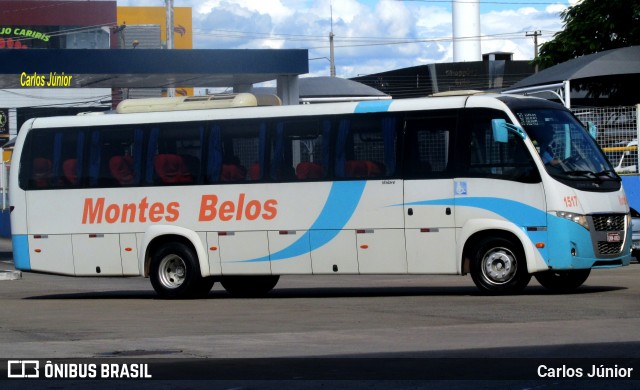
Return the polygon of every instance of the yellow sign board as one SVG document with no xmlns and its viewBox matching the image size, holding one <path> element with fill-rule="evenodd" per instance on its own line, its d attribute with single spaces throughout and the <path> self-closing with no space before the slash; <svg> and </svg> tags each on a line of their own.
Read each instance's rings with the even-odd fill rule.
<svg viewBox="0 0 640 390">
<path fill-rule="evenodd" d="M 166 9 L 163 7 L 117 7 L 117 21 L 118 25 L 159 25 L 161 32 L 161 39 L 163 46 L 166 45 Z M 175 49 L 193 49 L 192 17 L 192 7 L 174 7 L 174 12 L 173 45 Z M 194 93 L 193 88 L 186 88 L 178 87 L 176 90 L 176 96 L 193 96 Z"/>
</svg>

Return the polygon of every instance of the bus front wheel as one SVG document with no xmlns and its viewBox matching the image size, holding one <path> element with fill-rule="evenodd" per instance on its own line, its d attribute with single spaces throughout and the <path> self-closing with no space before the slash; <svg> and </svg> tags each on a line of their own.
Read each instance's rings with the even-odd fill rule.
<svg viewBox="0 0 640 390">
<path fill-rule="evenodd" d="M 197 259 L 192 250 L 187 245 L 177 242 L 173 242 L 162 245 L 153 253 L 150 265 L 150 277 L 152 285 L 157 294 L 162 298 L 169 299 L 196 298 L 206 296 L 213 286 L 214 281 L 212 277 L 203 278 L 200 272 L 200 268 Z"/>
<path fill-rule="evenodd" d="M 582 269 L 578 270 L 570 270 L 560 271 L 550 270 L 534 274 L 537 281 L 544 287 L 554 292 L 570 292 L 575 290 L 579 287 L 586 281 L 590 274 L 591 269 Z"/>
<path fill-rule="evenodd" d="M 229 276 L 223 276 L 220 281 L 221 284 L 227 292 L 236 297 L 257 297 L 264 296 L 274 288 L 279 279 L 279 275 L 231 275 Z"/>
<path fill-rule="evenodd" d="M 485 293 L 496 294 L 511 294 L 521 292 L 527 285 L 531 277 L 527 270 L 526 260 L 521 246 L 505 238 L 496 237 L 483 239 L 476 247 L 473 253 L 473 258 L 471 264 L 471 275 L 474 282 L 479 289 Z"/>
</svg>

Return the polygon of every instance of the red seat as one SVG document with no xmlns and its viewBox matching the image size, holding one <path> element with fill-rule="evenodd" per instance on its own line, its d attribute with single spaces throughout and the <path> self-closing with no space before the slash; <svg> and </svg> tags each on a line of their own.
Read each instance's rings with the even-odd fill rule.
<svg viewBox="0 0 640 390">
<path fill-rule="evenodd" d="M 297 165 L 296 170 L 296 177 L 300 180 L 307 180 L 320 179 L 324 177 L 324 172 L 323 167 L 319 164 L 311 162 L 302 162 Z"/>
<path fill-rule="evenodd" d="M 220 177 L 220 181 L 225 182 L 240 181 L 245 180 L 246 176 L 246 170 L 242 167 L 238 165 L 234 164 L 223 164 Z"/>
<path fill-rule="evenodd" d="M 169 184 L 184 184 L 193 182 L 193 178 L 182 158 L 180 156 L 173 154 L 158 154 L 154 160 L 154 165 L 155 171 L 162 183 Z"/>
<path fill-rule="evenodd" d="M 260 165 L 257 161 L 250 166 L 249 171 L 249 176 L 250 180 L 255 181 L 260 179 L 261 177 L 261 170 Z"/>
<path fill-rule="evenodd" d="M 66 180 L 72 185 L 78 185 L 77 168 L 77 159 L 68 159 L 63 162 L 63 173 Z"/>
<path fill-rule="evenodd" d="M 380 167 L 375 163 L 371 161 L 367 160 L 350 160 L 345 162 L 345 177 L 355 177 L 359 178 L 364 177 L 376 177 L 382 174 Z"/>
<path fill-rule="evenodd" d="M 115 156 L 110 159 L 109 166 L 110 172 L 113 178 L 121 185 L 129 185 L 134 184 L 135 180 L 133 165 L 134 165 L 133 160 L 131 156 Z"/>
<path fill-rule="evenodd" d="M 34 159 L 33 164 L 32 182 L 36 188 L 45 188 L 50 185 L 50 181 L 52 174 L 52 164 L 50 159 L 39 157 Z"/>
</svg>

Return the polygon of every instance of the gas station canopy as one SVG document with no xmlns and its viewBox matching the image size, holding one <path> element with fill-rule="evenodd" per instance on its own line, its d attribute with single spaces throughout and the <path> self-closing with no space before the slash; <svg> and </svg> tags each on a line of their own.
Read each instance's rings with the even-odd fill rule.
<svg viewBox="0 0 640 390">
<path fill-rule="evenodd" d="M 235 87 L 245 88 L 253 84 L 273 80 L 287 80 L 308 72 L 308 50 L 216 50 L 106 49 L 102 50 L 90 49 L 49 49 L 45 50 L 31 49 L 24 50 L 13 49 L 0 51 L 0 88 L 51 87 L 108 88 L 164 88 L 187 87 Z M 42 83 L 46 85 L 34 85 Z"/>
</svg>

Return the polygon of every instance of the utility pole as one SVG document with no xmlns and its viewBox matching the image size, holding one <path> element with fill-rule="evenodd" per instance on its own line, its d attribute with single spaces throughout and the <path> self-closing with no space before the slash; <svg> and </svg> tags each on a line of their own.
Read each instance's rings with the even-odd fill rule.
<svg viewBox="0 0 640 390">
<path fill-rule="evenodd" d="M 331 30 L 329 35 L 330 45 L 330 76 L 332 77 L 336 77 L 335 61 L 334 52 L 334 39 L 333 28 L 332 9 L 332 5 L 330 5 L 331 21 Z"/>
<path fill-rule="evenodd" d="M 534 37 L 534 60 L 538 58 L 538 36 L 541 36 L 541 30 L 537 30 L 533 32 L 527 32 L 526 35 L 527 37 L 532 36 Z M 535 67 L 535 71 L 537 74 L 538 70 L 538 66 L 536 63 Z"/>
<path fill-rule="evenodd" d="M 173 16 L 174 16 L 173 9 L 173 0 L 165 0 L 166 14 L 166 49 L 174 49 L 173 35 L 174 37 L 173 30 L 174 23 Z M 175 97 L 175 87 L 171 87 L 167 89 L 167 96 L 171 97 Z"/>
</svg>

